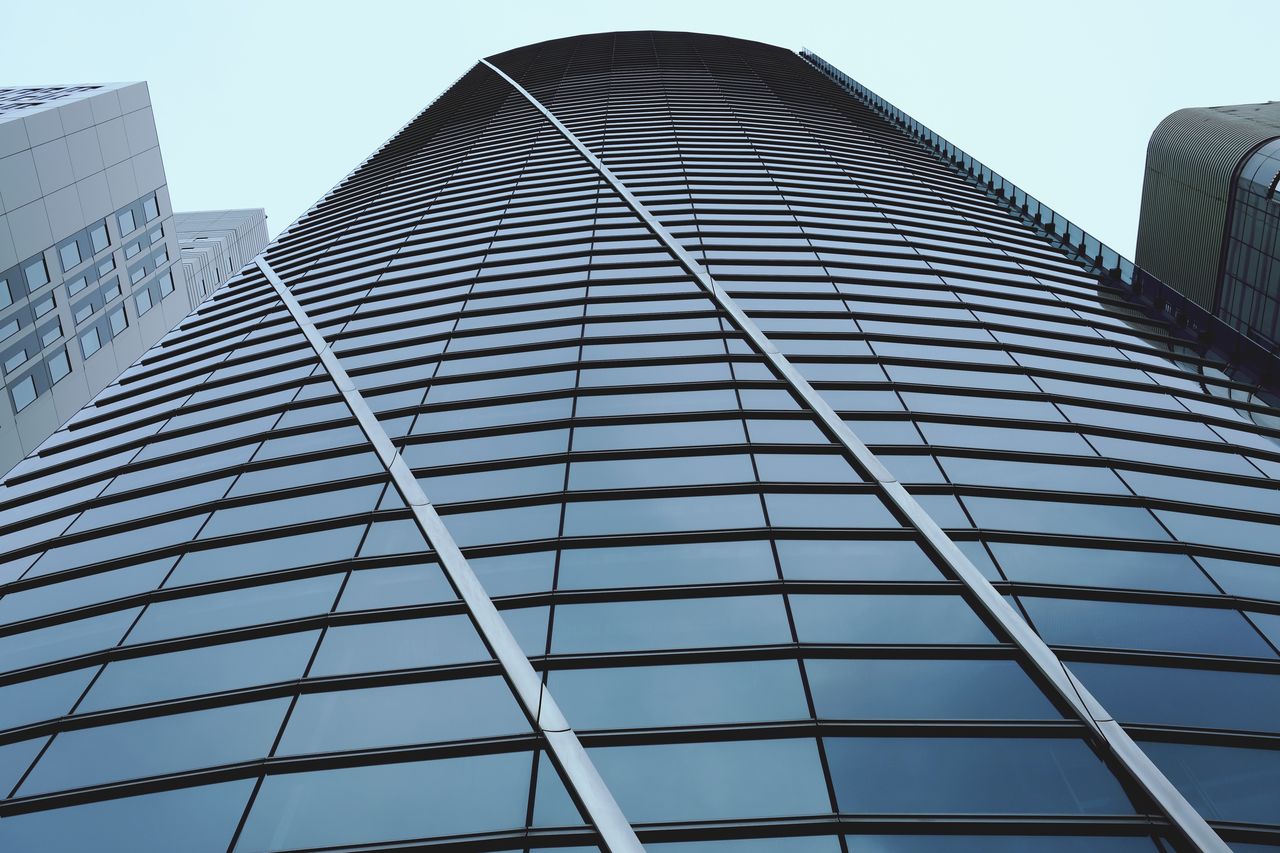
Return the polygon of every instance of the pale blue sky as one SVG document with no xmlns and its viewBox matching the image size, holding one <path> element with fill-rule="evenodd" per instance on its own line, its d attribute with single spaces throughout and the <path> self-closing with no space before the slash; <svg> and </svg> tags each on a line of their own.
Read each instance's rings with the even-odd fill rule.
<svg viewBox="0 0 1280 853">
<path fill-rule="evenodd" d="M 1180 107 L 1280 99 L 1280 66 L 1275 65 L 1280 13 L 1278 0 L 1023 2 L 819 2 L 815 0 L 508 2 L 503 0 L 444 2 L 229 0 L 206 3 L 136 0 L 127 3 L 2 0 L 0 23 L 9 36 L 0 57 L 0 83 L 71 83 L 144 79 L 149 82 L 172 198 L 177 209 L 263 206 L 274 234 L 281 230 L 386 138 L 482 56 L 548 38 L 608 30 L 661 29 L 712 32 L 764 41 L 795 49 L 807 46 L 1127 255 L 1132 255 L 1146 141 L 1160 118 Z"/>
</svg>

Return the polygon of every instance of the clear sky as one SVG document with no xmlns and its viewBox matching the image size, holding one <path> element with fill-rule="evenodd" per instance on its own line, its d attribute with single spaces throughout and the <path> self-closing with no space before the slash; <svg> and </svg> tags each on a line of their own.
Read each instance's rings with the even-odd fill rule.
<svg viewBox="0 0 1280 853">
<path fill-rule="evenodd" d="M 762 0 L 661 0 L 393 2 L 389 0 L 263 0 L 83 2 L 0 0 L 0 28 L 8 34 L 0 58 L 0 85 L 148 80 L 175 209 L 265 207 L 275 235 L 481 56 L 549 38 L 608 30 L 655 29 L 713 32 L 814 51 L 1119 250 L 1132 257 L 1146 142 L 1158 121 L 1176 108 L 1280 99 L 1280 65 L 1276 64 L 1280 0 L 1063 0 L 992 0 L 985 2 Z"/>
</svg>

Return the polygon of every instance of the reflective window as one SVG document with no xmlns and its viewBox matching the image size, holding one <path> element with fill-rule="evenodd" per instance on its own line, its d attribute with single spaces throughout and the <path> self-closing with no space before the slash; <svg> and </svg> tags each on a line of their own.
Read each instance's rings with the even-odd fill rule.
<svg viewBox="0 0 1280 853">
<path fill-rule="evenodd" d="M 809 714 L 798 667 L 794 661 L 751 661 L 692 665 L 640 666 L 594 669 L 571 669 L 552 671 L 549 680 L 550 690 L 576 729 L 610 729 L 807 719 Z"/>
<path fill-rule="evenodd" d="M 68 712 L 81 695 L 99 668 L 95 666 L 0 686 L 0 729 L 7 729 L 39 721 L 58 717 Z"/>
<path fill-rule="evenodd" d="M 531 772 L 529 753 L 515 753 L 269 775 L 263 783 L 235 849 L 240 852 L 336 846 L 508 830 L 524 830 Z M 360 791 L 360 797 L 353 800 L 352 791 Z"/>
<path fill-rule="evenodd" d="M 128 642 L 134 644 L 187 635 L 205 633 L 252 625 L 282 621 L 330 611 L 343 577 L 338 574 L 322 576 L 151 603 L 129 635 Z"/>
<path fill-rule="evenodd" d="M 826 739 L 825 744 L 840 810 L 853 813 L 898 814 L 1130 814 L 1134 811 L 1122 788 L 1104 764 L 1081 740 L 1040 738 L 950 738 L 863 737 Z"/>
<path fill-rule="evenodd" d="M 804 662 L 818 715 L 825 719 L 991 719 L 1058 719 L 1062 716 L 1018 663 L 1006 660 L 812 659 Z"/>
<path fill-rule="evenodd" d="M 302 676 L 319 636 L 317 630 L 203 647 L 163 654 L 118 660 L 109 663 L 76 710 L 80 713 L 159 701 L 298 679 Z"/>
<path fill-rule="evenodd" d="M 247 760 L 266 755 L 279 730 L 289 699 L 265 701 L 60 732 L 18 790 L 25 795 L 87 786 L 115 780 L 144 777 Z"/>
<path fill-rule="evenodd" d="M 807 739 L 717 742 L 596 748 L 589 750 L 590 756 L 628 819 L 639 822 L 728 819 L 829 813 L 831 808 L 815 741 Z"/>
<path fill-rule="evenodd" d="M 561 605 L 556 610 L 552 648 L 553 653 L 564 654 L 642 649 L 711 647 L 790 643 L 791 634 L 782 600 L 775 596 L 742 596 Z"/>
<path fill-rule="evenodd" d="M 1233 610 L 1135 603 L 1021 596 L 1020 600 L 1029 613 L 1038 631 L 1050 644 L 1112 648 L 1124 648 L 1274 658 L 1275 653 L 1241 615 Z"/>
<path fill-rule="evenodd" d="M 1274 750 L 1156 742 L 1142 742 L 1141 747 L 1179 790 L 1206 819 L 1280 825 L 1280 763 Z"/>
<path fill-rule="evenodd" d="M 1212 594 L 1217 591 L 1189 557 L 1181 554 L 1011 543 L 991 542 L 989 546 L 1009 580 L 1034 583 L 1163 590 Z"/>
<path fill-rule="evenodd" d="M 570 502 L 565 509 L 564 535 L 575 536 L 691 530 L 731 529 L 762 526 L 763 522 L 759 498 L 754 495 L 714 495 L 708 496 Z"/>
<path fill-rule="evenodd" d="M 117 643 L 137 616 L 139 609 L 135 608 L 58 624 L 0 638 L 0 671 L 17 669 L 111 647 Z"/>
<path fill-rule="evenodd" d="M 0 823 L 0 846 L 8 850 L 92 850 L 96 853 L 166 853 L 176 850 L 192 853 L 225 853 L 254 785 L 254 780 L 246 779 L 206 786 L 192 787 L 8 816 Z"/>
<path fill-rule="evenodd" d="M 791 595 L 790 600 L 800 641 L 806 643 L 892 644 L 946 643 L 991 643 L 997 640 L 964 599 L 957 595 L 911 595 L 867 594 L 863 595 Z"/>
<path fill-rule="evenodd" d="M 490 656 L 468 617 L 456 615 L 367 624 L 335 626 L 326 633 L 309 673 L 314 676 L 415 668 L 489 660 Z"/>
<path fill-rule="evenodd" d="M 944 577 L 916 542 L 905 540 L 777 540 L 776 545 L 784 576 L 794 580 L 913 580 L 936 581 Z"/>
<path fill-rule="evenodd" d="M 1280 733 L 1280 679 L 1265 673 L 1223 671 L 1165 666 L 1141 666 L 1072 662 L 1070 668 L 1116 719 L 1126 723 L 1199 727 Z"/>
<path fill-rule="evenodd" d="M 569 589 L 709 583 L 776 579 L 777 573 L 769 542 L 758 540 L 601 548 L 571 549 L 561 552 L 558 579 L 559 588 Z"/>
</svg>

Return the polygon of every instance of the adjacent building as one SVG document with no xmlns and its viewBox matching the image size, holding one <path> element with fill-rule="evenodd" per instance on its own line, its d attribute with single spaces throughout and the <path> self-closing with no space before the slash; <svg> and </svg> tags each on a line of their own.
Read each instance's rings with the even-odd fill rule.
<svg viewBox="0 0 1280 853">
<path fill-rule="evenodd" d="M 1124 261 L 812 54 L 718 36 L 634 31 L 534 44 L 480 61 L 18 466 L 0 486 L 0 842 L 5 851 L 609 850 L 858 853 L 1262 851 L 1280 846 L 1280 456 L 1272 387 L 1251 382 L 1274 356 L 1235 341 L 1226 354 L 1165 315 Z"/>
<path fill-rule="evenodd" d="M 180 221 L 173 214 L 146 83 L 25 88 L 0 88 L 0 364 L 3 391 L 0 395 L 0 470 L 6 470 L 34 449 L 187 314 L 209 292 L 232 274 L 227 260 L 242 265 L 267 243 L 263 211 L 220 211 L 184 215 Z M 183 277 L 188 266 L 195 278 Z"/>
<path fill-rule="evenodd" d="M 1136 256 L 1137 263 L 1190 299 L 1273 350 L 1280 345 L 1280 193 L 1280 101 L 1267 103 L 1183 109 L 1170 114 L 1154 131 L 1148 148 Z"/>
<path fill-rule="evenodd" d="M 180 245 L 183 274 L 192 304 L 198 304 L 256 256 L 267 245 L 268 237 L 265 210 L 256 209 L 179 212 L 174 214 L 174 224 Z"/>
</svg>

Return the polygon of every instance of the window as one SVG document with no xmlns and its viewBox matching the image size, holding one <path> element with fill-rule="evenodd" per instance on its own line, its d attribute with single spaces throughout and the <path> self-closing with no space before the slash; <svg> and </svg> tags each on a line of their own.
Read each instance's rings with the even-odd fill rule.
<svg viewBox="0 0 1280 853">
<path fill-rule="evenodd" d="M 59 248 L 59 254 L 63 270 L 68 271 L 80 263 L 82 259 L 78 242 L 73 241 Z"/>
<path fill-rule="evenodd" d="M 29 375 L 10 387 L 14 405 L 16 411 L 22 411 L 36 399 L 37 393 L 33 376 Z"/>
<path fill-rule="evenodd" d="M 127 209 L 117 214 L 117 219 L 121 236 L 131 233 L 136 227 L 135 215 L 132 209 Z"/>
<path fill-rule="evenodd" d="M 464 615 L 451 615 L 426 618 L 332 627 L 326 634 L 310 672 L 311 676 L 319 676 L 417 668 L 491 660 L 490 655 L 468 617 Z"/>
<path fill-rule="evenodd" d="M 68 282 L 66 286 L 69 295 L 74 295 L 82 291 L 87 287 L 88 283 L 84 276 L 80 276 Z"/>
<path fill-rule="evenodd" d="M 299 618 L 329 611 L 337 592 L 342 576 L 330 574 L 322 576 L 157 602 L 150 605 L 127 638 L 128 643 L 133 644 Z"/>
<path fill-rule="evenodd" d="M 17 317 L 12 317 L 7 321 L 0 325 L 0 341 L 5 340 L 17 333 L 20 327 L 19 321 Z"/>
<path fill-rule="evenodd" d="M 75 323 L 80 324 L 89 318 L 93 313 L 95 309 L 93 302 L 86 302 L 76 308 L 73 317 Z"/>
<path fill-rule="evenodd" d="M 850 595 L 792 595 L 791 602 L 798 636 L 801 643 L 896 644 L 947 644 L 992 643 L 997 640 L 966 601 L 958 595 L 854 594 Z"/>
<path fill-rule="evenodd" d="M 27 264 L 24 268 L 28 287 L 28 291 L 33 290 L 49 282 L 49 278 L 46 265 L 43 256 L 38 256 Z"/>
<path fill-rule="evenodd" d="M 36 317 L 41 317 L 53 310 L 56 306 L 56 296 L 54 292 L 50 292 L 38 301 L 34 303 L 33 308 Z"/>
<path fill-rule="evenodd" d="M 1280 820 L 1280 764 L 1275 750 L 1156 742 L 1142 742 L 1141 747 L 1198 811 L 1207 819 L 1276 825 Z"/>
<path fill-rule="evenodd" d="M 689 725 L 715 725 L 736 723 L 809 719 L 799 668 L 794 661 L 765 660 L 683 665 L 556 670 L 550 674 L 550 689 L 577 729 L 613 729 Z"/>
<path fill-rule="evenodd" d="M 532 761 L 530 753 L 508 753 L 272 775 L 265 777 L 239 841 L 237 849 L 254 850 L 331 847 L 495 831 L 524 831 Z M 352 802 L 352 791 L 360 791 L 360 804 Z M 376 804 L 376 808 L 367 808 L 362 804 Z"/>
<path fill-rule="evenodd" d="M 0 279 L 0 308 L 6 307 L 13 302 L 12 294 L 10 288 L 9 283 L 7 279 Z"/>
<path fill-rule="evenodd" d="M 55 384 L 62 378 L 70 373 L 69 356 L 64 348 L 48 358 L 46 362 L 49 368 L 52 380 Z"/>
<path fill-rule="evenodd" d="M 1133 814 L 1133 809 L 1119 783 L 1084 742 L 1071 739 L 1030 738 L 894 737 L 827 738 L 825 747 L 841 812 L 881 814 Z"/>
<path fill-rule="evenodd" d="M 590 756 L 627 817 L 638 822 L 724 820 L 741 818 L 825 814 L 831 809 L 816 743 L 809 739 L 773 739 L 769 740 L 647 745 L 589 749 Z"/>
<path fill-rule="evenodd" d="M 783 644 L 791 643 L 791 632 L 782 600 L 776 595 L 713 597 L 607 602 L 561 605 L 556 608 L 552 646 L 552 653 L 566 654 L 647 649 L 671 649 Z"/>
<path fill-rule="evenodd" d="M 121 290 L 119 280 L 113 277 L 109 279 L 102 289 L 102 293 L 105 301 L 109 302 L 115 299 L 121 294 Z"/>
<path fill-rule="evenodd" d="M 138 292 L 135 296 L 135 302 L 138 316 L 145 315 L 153 306 L 152 297 L 150 291 L 145 289 Z"/>
<path fill-rule="evenodd" d="M 120 334 L 128 325 L 127 317 L 123 306 L 118 309 L 109 315 L 109 323 L 113 337 Z"/>
<path fill-rule="evenodd" d="M 283 698 L 63 732 L 59 733 L 19 788 L 23 794 L 42 793 L 259 758 L 269 751 L 290 700 Z"/>
<path fill-rule="evenodd" d="M 51 344 L 62 337 L 62 331 L 60 321 L 55 319 L 53 323 L 41 333 L 41 338 L 42 346 L 47 346 Z"/>
<path fill-rule="evenodd" d="M 157 197 L 153 196 L 146 199 L 143 204 L 143 210 L 146 221 L 150 222 L 159 216 Z"/>
<path fill-rule="evenodd" d="M 162 297 L 172 293 L 174 289 L 174 285 L 171 271 L 167 271 L 157 279 L 159 283 Z"/>
<path fill-rule="evenodd" d="M 0 829 L 0 846 L 7 850 L 126 850 L 141 853 L 183 849 L 189 853 L 224 853 L 255 783 L 247 779 L 211 785 L 113 799 L 7 817 Z"/>
<path fill-rule="evenodd" d="M 114 270 L 116 266 L 114 256 L 109 256 L 100 262 L 97 268 L 99 275 L 104 275 Z"/>
<path fill-rule="evenodd" d="M 127 260 L 134 257 L 142 251 L 142 247 L 140 242 L 135 241 L 125 247 L 125 256 Z"/>
<path fill-rule="evenodd" d="M 277 750 L 281 754 L 320 753 L 529 734 L 530 724 L 505 681 L 499 677 L 483 677 L 302 695 L 299 699 Z"/>
<path fill-rule="evenodd" d="M 88 358 L 101 349 L 101 342 L 98 329 L 94 327 L 82 334 L 80 340 L 84 358 Z"/>
<path fill-rule="evenodd" d="M 92 227 L 89 234 L 94 254 L 103 250 L 109 245 L 109 237 L 105 221 L 104 221 Z"/>
<path fill-rule="evenodd" d="M 147 273 L 145 265 L 142 265 L 129 271 L 129 276 L 131 283 L 138 283 Z"/>
<path fill-rule="evenodd" d="M 812 659 L 804 661 L 818 717 L 827 720 L 1007 720 L 1013 719 L 1056 720 L 1062 716 L 1018 663 L 1010 660 L 924 660 L 901 658 L 893 659 Z"/>
</svg>

